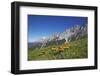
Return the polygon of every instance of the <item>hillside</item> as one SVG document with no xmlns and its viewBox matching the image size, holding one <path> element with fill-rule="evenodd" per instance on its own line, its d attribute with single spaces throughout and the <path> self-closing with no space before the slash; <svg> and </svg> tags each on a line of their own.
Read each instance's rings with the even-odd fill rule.
<svg viewBox="0 0 100 76">
<path fill-rule="evenodd" d="M 40 48 L 39 47 L 33 48 L 28 48 L 28 60 L 47 60 L 62 59 L 74 59 L 87 58 L 88 56 L 87 44 L 88 40 L 87 42 L 87 37 L 85 36 L 76 40 L 73 40 L 67 43 L 63 42 L 62 44 L 57 44 L 59 45 L 53 44 L 51 45 L 50 43 L 49 46 L 47 46 Z"/>
</svg>

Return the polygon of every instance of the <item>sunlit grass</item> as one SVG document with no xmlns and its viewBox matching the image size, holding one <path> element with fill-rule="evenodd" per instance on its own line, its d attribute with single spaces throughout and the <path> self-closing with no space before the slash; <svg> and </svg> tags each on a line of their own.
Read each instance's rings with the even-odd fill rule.
<svg viewBox="0 0 100 76">
<path fill-rule="evenodd" d="M 60 45 L 51 45 L 46 47 L 40 48 L 42 49 L 38 48 L 34 48 L 36 49 L 30 48 L 28 50 L 28 60 L 47 60 L 62 59 L 74 59 L 87 58 L 88 56 L 88 52 L 87 48 L 88 50 L 87 46 L 88 48 L 87 42 L 87 38 L 83 38 L 83 39 L 76 40 L 68 43 L 64 43 Z"/>
</svg>

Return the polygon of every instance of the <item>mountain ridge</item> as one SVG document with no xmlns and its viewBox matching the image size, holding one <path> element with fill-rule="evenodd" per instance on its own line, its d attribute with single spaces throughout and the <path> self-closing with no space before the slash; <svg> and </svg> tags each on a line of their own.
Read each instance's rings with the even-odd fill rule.
<svg viewBox="0 0 100 76">
<path fill-rule="evenodd" d="M 40 44 L 39 45 L 41 48 L 47 45 L 48 43 L 53 42 L 58 43 L 56 42 L 63 42 L 65 40 L 66 44 L 67 43 L 73 40 L 76 40 L 82 37 L 87 36 L 87 24 L 85 25 L 80 25 L 82 26 L 78 25 L 75 25 L 72 27 L 68 29 L 67 29 L 61 33 L 55 33 L 51 35 L 51 36 L 47 38 L 41 39 L 39 41 L 35 42 L 33 42 L 33 47 L 36 43 L 36 45 Z M 62 41 L 62 40 L 63 40 L 63 41 Z"/>
</svg>

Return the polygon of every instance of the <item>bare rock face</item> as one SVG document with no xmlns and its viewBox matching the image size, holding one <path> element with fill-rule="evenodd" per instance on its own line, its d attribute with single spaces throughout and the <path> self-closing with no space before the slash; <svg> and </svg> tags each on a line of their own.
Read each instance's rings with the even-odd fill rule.
<svg viewBox="0 0 100 76">
<path fill-rule="evenodd" d="M 65 39 L 67 41 L 65 42 L 69 42 L 74 39 L 74 40 L 77 39 L 78 39 L 86 35 L 87 35 L 87 25 L 81 26 L 79 25 L 75 25 L 75 26 L 69 29 L 66 29 L 63 33 L 57 34 L 53 34 L 55 35 L 51 38 L 58 40 Z"/>
</svg>

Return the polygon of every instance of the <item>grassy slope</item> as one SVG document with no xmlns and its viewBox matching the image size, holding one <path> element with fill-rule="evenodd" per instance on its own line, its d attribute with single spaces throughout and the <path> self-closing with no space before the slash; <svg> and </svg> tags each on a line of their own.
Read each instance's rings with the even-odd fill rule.
<svg viewBox="0 0 100 76">
<path fill-rule="evenodd" d="M 37 48 L 35 49 L 30 48 L 32 49 L 29 49 L 28 54 L 28 60 L 45 60 L 60 59 L 72 59 L 87 58 L 88 57 L 87 42 L 87 38 L 81 38 L 83 39 L 76 40 L 69 43 L 71 45 L 69 49 L 65 49 L 64 51 L 59 53 L 55 51 L 52 51 L 51 48 L 54 47 L 62 46 L 60 45 L 51 45 L 47 47 L 43 47 L 42 49 Z"/>
</svg>

